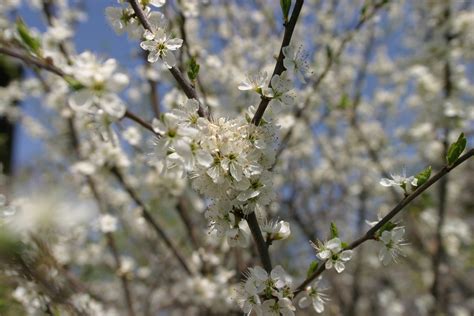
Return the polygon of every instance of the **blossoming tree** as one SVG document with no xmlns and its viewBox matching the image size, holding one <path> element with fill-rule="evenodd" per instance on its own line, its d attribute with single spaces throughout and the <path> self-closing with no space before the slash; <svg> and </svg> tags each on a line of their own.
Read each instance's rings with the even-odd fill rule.
<svg viewBox="0 0 474 316">
<path fill-rule="evenodd" d="M 42 157 L 30 157 L 34 168 L 17 168 L 15 175 L 0 177 L 0 314 L 11 315 L 314 315 L 469 315 L 474 312 L 472 278 L 472 183 L 474 150 L 468 146 L 474 131 L 473 91 L 474 5 L 469 1 L 409 1 L 369 0 L 347 1 L 290 0 L 272 1 L 149 0 L 87 1 L 47 0 L 3 0 L 0 9 L 0 65 L 22 65 L 25 74 L 0 88 L 0 116 L 25 130 L 44 147 Z M 77 48 L 78 26 L 87 23 L 86 15 L 97 8 L 128 52 L 97 53 L 94 46 L 82 51 Z M 31 11 L 43 21 L 38 25 L 22 14 Z M 33 112 L 27 104 L 37 104 Z"/>
</svg>

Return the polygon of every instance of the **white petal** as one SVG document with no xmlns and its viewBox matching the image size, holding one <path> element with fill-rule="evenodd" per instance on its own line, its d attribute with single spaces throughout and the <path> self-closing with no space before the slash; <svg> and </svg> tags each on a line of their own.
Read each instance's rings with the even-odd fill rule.
<svg viewBox="0 0 474 316">
<path fill-rule="evenodd" d="M 87 89 L 81 89 L 81 90 L 73 92 L 71 96 L 70 96 L 68 100 L 70 105 L 73 110 L 78 111 L 87 111 L 92 104 L 94 97 L 94 95 L 91 90 Z"/>
<path fill-rule="evenodd" d="M 168 49 L 171 50 L 175 50 L 179 49 L 182 45 L 183 44 L 183 40 L 182 39 L 174 38 L 174 39 L 167 40 L 165 44 Z"/>
<path fill-rule="evenodd" d="M 152 127 L 155 132 L 161 134 L 165 134 L 167 130 L 167 128 L 162 121 L 158 120 L 159 119 L 154 118 L 152 122 Z"/>
<path fill-rule="evenodd" d="M 110 116 L 118 119 L 123 117 L 126 111 L 126 107 L 124 103 L 122 101 L 116 94 L 110 93 L 105 95 L 101 96 L 98 102 L 101 108 Z"/>
<path fill-rule="evenodd" d="M 340 239 L 336 237 L 328 241 L 325 246 L 334 253 L 336 253 L 340 251 L 341 249 L 341 241 Z"/>
<path fill-rule="evenodd" d="M 312 303 L 314 310 L 318 313 L 322 313 L 324 310 L 324 302 L 318 297 L 314 298 L 313 299 Z"/>
<path fill-rule="evenodd" d="M 168 51 L 169 52 L 166 52 L 164 56 L 162 56 L 163 61 L 168 68 L 171 68 L 175 66 L 176 64 L 176 59 L 173 53 Z"/>
<path fill-rule="evenodd" d="M 304 308 L 308 307 L 311 303 L 311 301 L 305 293 L 305 296 L 301 297 L 299 301 L 298 300 L 298 305 L 300 308 Z"/>
<path fill-rule="evenodd" d="M 155 51 L 157 46 L 157 43 L 155 41 L 151 40 L 146 40 L 148 41 L 143 41 L 140 43 L 140 47 L 145 50 L 151 51 Z"/>
<path fill-rule="evenodd" d="M 259 280 L 264 281 L 268 279 L 268 274 L 262 267 L 258 266 L 257 266 L 252 269 L 252 275 L 256 277 Z"/>
<path fill-rule="evenodd" d="M 340 255 L 340 259 L 344 261 L 348 261 L 352 258 L 353 252 L 352 250 L 347 250 L 343 251 Z"/>
<path fill-rule="evenodd" d="M 325 264 L 325 268 L 328 270 L 332 268 L 333 264 L 332 260 L 327 260 Z"/>
<path fill-rule="evenodd" d="M 148 62 L 153 63 L 154 63 L 158 60 L 159 56 L 159 53 L 156 51 L 150 51 L 150 53 L 149 53 L 147 58 Z"/>
<path fill-rule="evenodd" d="M 345 267 L 344 263 L 340 261 L 336 261 L 335 264 L 335 268 L 338 273 L 342 273 L 340 272 L 344 271 Z"/>
<path fill-rule="evenodd" d="M 318 253 L 317 255 L 319 258 L 324 260 L 330 258 L 332 253 L 330 252 L 332 251 L 325 249 L 327 250 L 324 250 Z"/>
<path fill-rule="evenodd" d="M 392 186 L 393 185 L 393 181 L 387 178 L 382 178 L 379 183 L 383 186 L 388 187 Z"/>
</svg>

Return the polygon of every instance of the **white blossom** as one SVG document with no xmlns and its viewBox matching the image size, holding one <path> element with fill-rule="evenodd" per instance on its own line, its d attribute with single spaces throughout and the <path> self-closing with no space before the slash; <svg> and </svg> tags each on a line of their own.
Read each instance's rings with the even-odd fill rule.
<svg viewBox="0 0 474 316">
<path fill-rule="evenodd" d="M 296 48 L 290 44 L 289 46 L 283 47 L 282 51 L 285 57 L 283 62 L 286 69 L 289 71 L 293 72 L 302 83 L 306 82 L 304 77 L 308 73 L 309 69 L 309 65 L 307 60 L 308 56 L 304 53 L 301 47 Z"/>
<path fill-rule="evenodd" d="M 266 235 L 266 240 L 282 240 L 288 238 L 291 234 L 289 221 L 287 222 L 282 220 L 280 221 L 270 221 L 264 224 L 261 229 Z"/>
<path fill-rule="evenodd" d="M 238 89 L 243 91 L 250 90 L 260 93 L 262 93 L 262 89 L 265 87 L 267 79 L 267 73 L 265 72 L 257 72 L 250 74 L 252 73 L 247 74 L 244 80 L 239 84 Z"/>
<path fill-rule="evenodd" d="M 317 278 L 310 286 L 306 287 L 304 291 L 297 297 L 298 301 L 298 306 L 301 308 L 305 308 L 311 305 L 317 313 L 321 313 L 325 310 L 324 304 L 329 300 L 327 295 L 324 293 L 324 289 L 321 288 L 319 284 L 321 281 L 321 277 Z"/>
<path fill-rule="evenodd" d="M 161 16 L 157 17 L 158 22 L 152 24 L 153 28 L 152 30 L 145 30 L 144 36 L 145 40 L 140 43 L 141 48 L 145 50 L 150 51 L 147 58 L 150 63 L 155 63 L 159 58 L 169 68 L 175 67 L 176 62 L 176 58 L 172 52 L 179 49 L 183 45 L 183 40 L 178 38 L 171 38 L 169 34 L 165 31 L 164 26 L 164 18 L 161 14 Z"/>
<path fill-rule="evenodd" d="M 341 241 L 337 236 L 323 244 L 318 241 L 318 245 L 314 244 L 313 245 L 317 252 L 317 256 L 322 260 L 326 260 L 325 265 L 326 269 L 330 269 L 334 266 L 337 272 L 340 273 L 345 270 L 345 263 L 351 259 L 352 255 L 352 250 L 343 250 Z"/>
<path fill-rule="evenodd" d="M 118 220 L 117 218 L 109 214 L 106 214 L 101 216 L 99 222 L 100 230 L 104 233 L 111 233 L 117 230 Z"/>
<path fill-rule="evenodd" d="M 392 179 L 384 178 L 381 179 L 380 182 L 381 185 L 387 187 L 393 186 L 400 187 L 406 192 L 408 188 L 407 189 L 407 185 L 410 185 L 416 187 L 418 179 L 413 176 L 406 177 L 406 172 L 407 171 L 403 170 L 402 174 L 398 175 L 399 174 L 391 174 Z"/>
<path fill-rule="evenodd" d="M 403 256 L 403 253 L 401 249 L 401 246 L 405 245 L 403 238 L 405 231 L 405 227 L 396 227 L 389 231 L 388 230 L 382 231 L 382 235 L 378 239 L 383 243 L 383 247 L 380 250 L 379 255 L 379 259 L 384 265 L 388 265 L 392 260 L 396 262 L 397 258 L 401 255 Z"/>
</svg>

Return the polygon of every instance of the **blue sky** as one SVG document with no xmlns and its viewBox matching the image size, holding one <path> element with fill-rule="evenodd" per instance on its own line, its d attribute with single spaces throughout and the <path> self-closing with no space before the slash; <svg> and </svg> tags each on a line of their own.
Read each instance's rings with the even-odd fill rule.
<svg viewBox="0 0 474 316">
<path fill-rule="evenodd" d="M 78 53 L 82 52 L 86 50 L 90 50 L 105 58 L 111 57 L 117 59 L 124 68 L 138 63 L 136 59 L 131 57 L 131 48 L 136 47 L 136 43 L 129 41 L 126 35 L 117 36 L 107 23 L 105 16 L 105 7 L 118 4 L 113 0 L 89 0 L 85 2 L 86 4 L 87 20 L 77 26 L 76 33 L 74 39 L 76 49 Z M 42 143 L 36 139 L 34 139 L 27 134 L 21 124 L 18 124 L 15 142 L 14 163 L 15 168 L 29 165 L 33 165 L 36 160 L 31 158 L 41 156 L 45 153 Z M 45 30 L 44 20 L 41 12 L 33 9 L 24 3 L 18 13 L 24 19 L 28 26 L 33 27 L 42 32 Z M 37 99 L 28 99 L 21 103 L 21 108 L 31 116 L 35 117 L 41 110 Z"/>
</svg>

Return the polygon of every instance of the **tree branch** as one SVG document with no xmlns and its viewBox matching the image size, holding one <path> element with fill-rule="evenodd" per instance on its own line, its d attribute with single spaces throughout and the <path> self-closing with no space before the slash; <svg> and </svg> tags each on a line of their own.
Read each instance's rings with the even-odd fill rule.
<svg viewBox="0 0 474 316">
<path fill-rule="evenodd" d="M 156 222 L 148 208 L 141 200 L 135 192 L 125 181 L 120 171 L 116 168 L 112 168 L 111 171 L 115 176 L 119 182 L 126 191 L 137 205 L 141 208 L 143 217 L 153 229 L 171 251 L 188 275 L 194 275 L 183 256 L 165 232 L 165 230 Z"/>
<path fill-rule="evenodd" d="M 407 196 L 401 201 L 382 219 L 362 236 L 351 243 L 344 250 L 356 248 L 366 241 L 374 238 L 377 231 L 399 213 L 408 205 L 426 190 L 445 176 L 452 170 L 469 159 L 474 155 L 474 148 L 472 148 L 459 158 L 453 165 L 444 167 L 436 174 L 421 186 L 417 188 L 414 192 Z M 294 293 L 295 295 L 302 291 L 315 279 L 325 271 L 325 261 L 322 261 L 316 271 L 298 286 Z"/>
<path fill-rule="evenodd" d="M 282 73 L 286 70 L 283 63 L 284 59 L 283 48 L 289 45 L 300 13 L 304 2 L 304 0 L 296 0 L 295 6 L 294 6 L 290 20 L 285 25 L 285 30 L 282 42 L 280 48 L 279 53 L 275 67 L 271 78 L 276 75 L 280 75 Z M 260 103 L 252 120 L 252 123 L 258 126 L 269 103 L 271 99 L 262 95 Z M 269 84 L 270 89 L 272 87 L 271 82 Z"/>
</svg>

